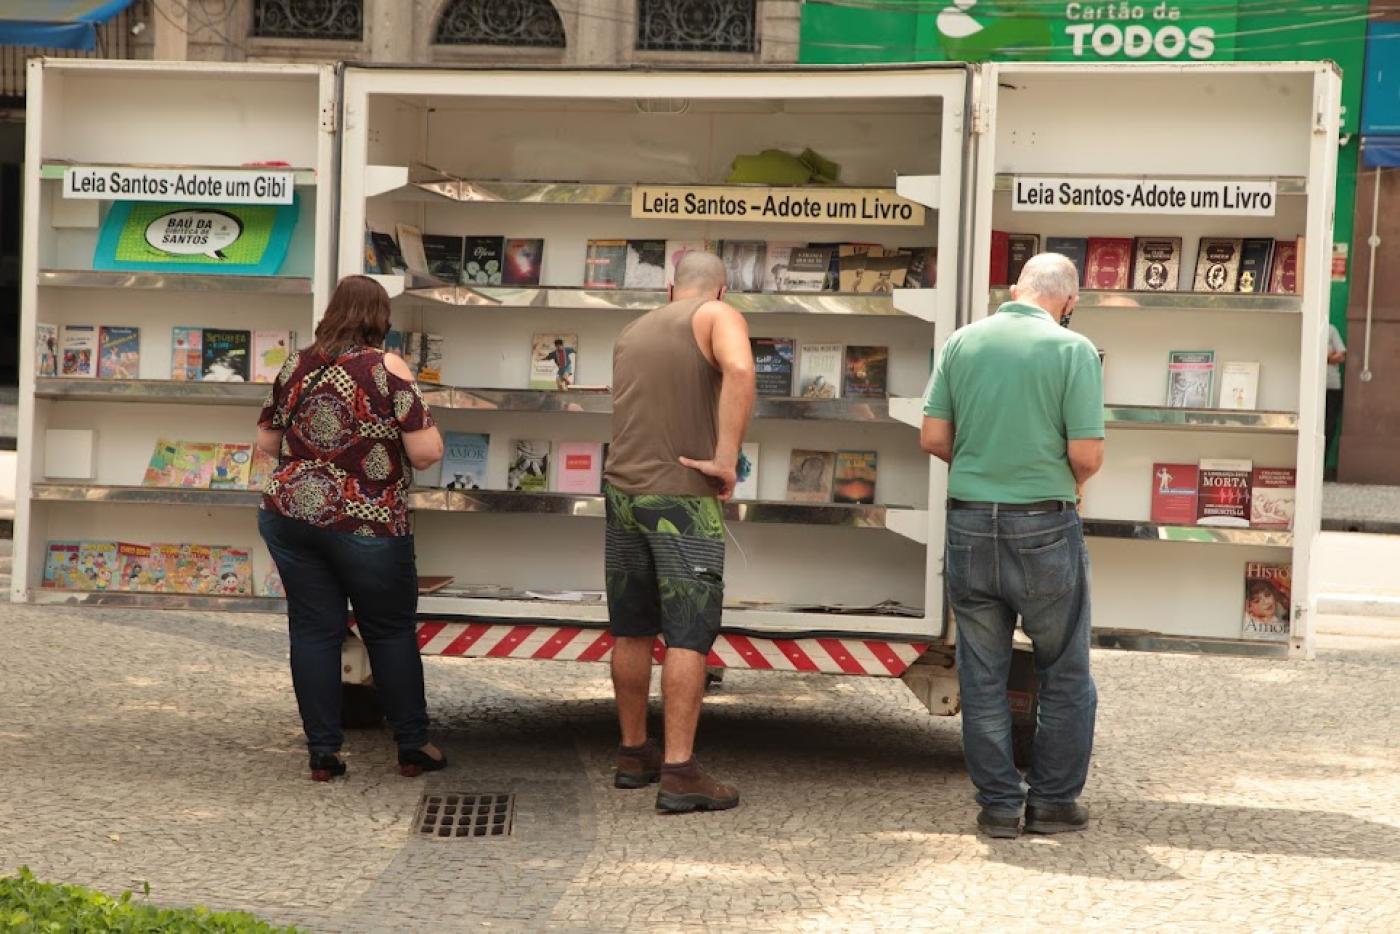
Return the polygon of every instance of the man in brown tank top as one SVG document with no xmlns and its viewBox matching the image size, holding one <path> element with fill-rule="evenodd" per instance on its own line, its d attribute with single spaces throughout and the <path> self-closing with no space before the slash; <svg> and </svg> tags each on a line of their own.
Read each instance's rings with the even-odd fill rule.
<svg viewBox="0 0 1400 934">
<path fill-rule="evenodd" d="M 667 305 L 647 313 L 624 328 L 616 340 L 613 365 L 613 434 L 604 475 L 607 510 L 606 575 L 610 629 L 616 640 L 612 655 L 612 674 L 622 735 L 614 784 L 620 788 L 642 788 L 659 781 L 657 809 L 670 812 L 727 809 L 738 804 L 738 791 L 708 776 L 694 760 L 693 745 L 705 684 L 706 658 L 721 626 L 725 540 L 721 503 L 733 494 L 738 457 L 755 396 L 754 367 L 745 319 L 724 301 L 725 268 L 717 256 L 694 251 L 680 261 Z M 664 747 L 647 736 L 647 713 L 653 644 L 659 634 L 667 645 L 662 679 L 665 725 Z"/>
</svg>

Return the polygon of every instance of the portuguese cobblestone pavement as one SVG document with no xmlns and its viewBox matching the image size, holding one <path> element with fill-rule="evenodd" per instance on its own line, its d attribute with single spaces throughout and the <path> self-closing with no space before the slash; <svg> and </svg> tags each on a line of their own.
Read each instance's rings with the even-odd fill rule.
<svg viewBox="0 0 1400 934">
<path fill-rule="evenodd" d="M 0 606 L 0 875 L 26 863 L 41 877 L 118 891 L 148 880 L 159 903 L 246 909 L 312 930 L 803 930 L 952 929 L 1400 930 L 1400 638 L 1329 636 L 1314 662 L 1291 662 L 1101 652 L 1095 658 L 1101 693 L 1098 745 L 1086 798 L 1095 815 L 1091 831 L 1068 838 L 987 841 L 972 833 L 975 808 L 961 763 L 957 719 L 931 718 L 898 682 L 736 672 L 708 702 L 702 735 L 704 761 L 743 788 L 742 807 L 723 814 L 664 818 L 653 814 L 651 793 L 614 791 L 609 782 L 613 729 L 604 667 L 561 663 L 428 660 L 430 703 L 454 768 L 414 782 L 396 776 L 389 739 L 377 729 L 350 734 L 347 779 L 324 786 L 307 781 L 290 690 L 283 623 L 273 617 Z M 515 835 L 492 841 L 446 842 L 412 837 L 411 821 L 423 790 L 516 793 Z"/>
</svg>

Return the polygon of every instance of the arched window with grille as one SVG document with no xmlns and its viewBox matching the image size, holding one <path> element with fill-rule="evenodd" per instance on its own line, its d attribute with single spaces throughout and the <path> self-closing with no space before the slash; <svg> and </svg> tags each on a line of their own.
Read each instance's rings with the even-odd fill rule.
<svg viewBox="0 0 1400 934">
<path fill-rule="evenodd" d="M 361 41 L 363 32 L 363 0 L 254 0 L 252 31 L 253 37 L 348 41 Z"/>
<path fill-rule="evenodd" d="M 638 0 L 636 49 L 646 51 L 749 53 L 755 51 L 756 19 L 756 0 Z"/>
<path fill-rule="evenodd" d="M 563 21 L 550 0 L 448 0 L 438 21 L 433 42 L 442 45 L 477 45 L 552 48 L 565 48 L 566 42 Z"/>
</svg>

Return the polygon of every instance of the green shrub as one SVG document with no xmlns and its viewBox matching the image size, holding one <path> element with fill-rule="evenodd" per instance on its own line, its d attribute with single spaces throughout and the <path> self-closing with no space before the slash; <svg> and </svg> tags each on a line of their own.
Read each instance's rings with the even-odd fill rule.
<svg viewBox="0 0 1400 934">
<path fill-rule="evenodd" d="M 202 934 L 274 934 L 295 929 L 273 927 L 244 912 L 214 912 L 202 907 L 190 909 L 162 909 L 133 899 L 133 892 L 127 891 L 117 898 L 79 886 L 38 882 L 27 867 L 21 867 L 17 875 L 0 879 L 0 931 L 41 934 L 77 932 L 120 932 L 124 934 Z M 145 884 L 144 895 L 150 895 L 150 886 Z"/>
</svg>

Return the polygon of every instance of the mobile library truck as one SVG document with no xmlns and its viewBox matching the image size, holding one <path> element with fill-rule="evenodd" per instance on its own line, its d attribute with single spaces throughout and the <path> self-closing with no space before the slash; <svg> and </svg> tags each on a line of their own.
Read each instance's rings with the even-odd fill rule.
<svg viewBox="0 0 1400 934">
<path fill-rule="evenodd" d="M 452 463 L 419 476 L 410 496 L 421 576 L 419 643 L 425 655 L 594 661 L 608 658 L 599 473 L 609 435 L 611 343 L 626 321 L 664 301 L 668 275 L 687 250 L 714 250 L 730 269 L 729 301 L 749 319 L 761 384 L 738 497 L 724 507 L 731 537 L 724 625 L 711 666 L 903 679 L 935 714 L 959 710 L 953 643 L 941 593 L 946 470 L 918 450 L 922 397 L 937 352 L 954 328 L 994 311 L 1018 262 L 1040 248 L 1082 253 L 1086 290 L 1074 323 L 1104 351 L 1108 464 L 1085 494 L 1099 645 L 1300 656 L 1311 652 L 1309 549 L 1317 532 L 1327 257 L 1337 142 L 1338 75 L 1317 64 L 957 66 L 608 71 L 286 66 L 44 60 L 31 63 L 23 284 L 22 434 L 13 601 L 280 612 L 279 583 L 255 532 L 260 462 L 248 453 L 256 410 L 287 351 L 308 339 L 338 275 L 369 273 L 393 296 L 393 345 L 415 369 L 454 454 Z M 1032 668 L 1018 662 L 1009 687 L 1024 739 L 1035 724 Z M 346 682 L 367 685 L 372 677 L 352 639 L 346 652 Z"/>
</svg>

